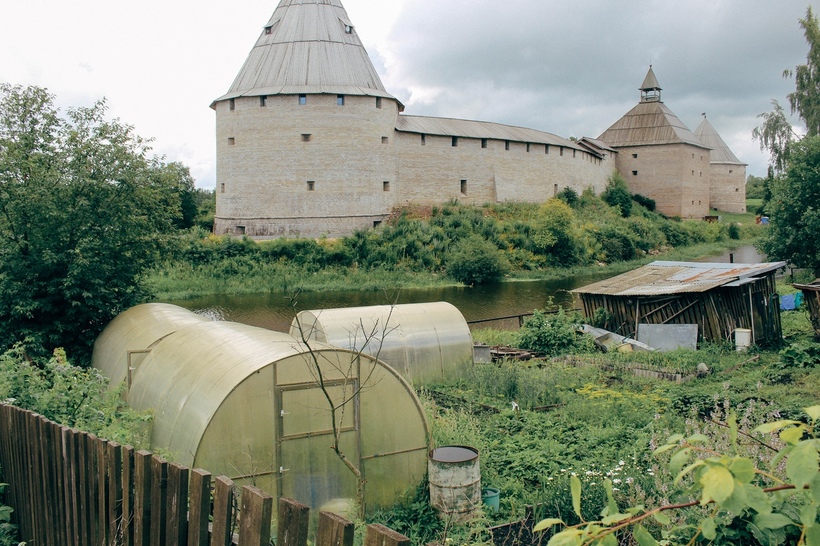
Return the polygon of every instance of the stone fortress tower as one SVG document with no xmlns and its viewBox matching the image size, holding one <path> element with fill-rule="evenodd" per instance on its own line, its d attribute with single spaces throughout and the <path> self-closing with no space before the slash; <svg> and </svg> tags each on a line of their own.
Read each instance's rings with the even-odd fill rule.
<svg viewBox="0 0 820 546">
<path fill-rule="evenodd" d="M 684 218 L 702 218 L 709 214 L 711 169 L 710 164 L 710 147 L 702 142 L 661 100 L 661 88 L 651 66 L 640 88 L 641 102 L 597 138 L 617 150 L 616 167 L 626 181 L 632 193 L 640 194 L 655 200 L 658 211 L 668 216 L 678 216 Z"/>
<path fill-rule="evenodd" d="M 340 0 L 281 0 L 227 93 L 215 100 L 217 145 L 216 234 L 243 234 L 256 238 L 342 236 L 359 229 L 373 227 L 388 217 L 394 207 L 410 204 L 438 204 L 453 200 L 473 204 L 504 201 L 543 202 L 567 187 L 602 191 L 614 164 L 596 150 L 546 132 L 486 122 L 402 115 L 403 105 L 384 88 Z"/>
<path fill-rule="evenodd" d="M 710 170 L 710 208 L 735 213 L 746 213 L 746 164 L 739 160 L 723 140 L 708 120 L 704 112 L 703 119 L 694 132 L 698 139 L 711 149 Z"/>
</svg>

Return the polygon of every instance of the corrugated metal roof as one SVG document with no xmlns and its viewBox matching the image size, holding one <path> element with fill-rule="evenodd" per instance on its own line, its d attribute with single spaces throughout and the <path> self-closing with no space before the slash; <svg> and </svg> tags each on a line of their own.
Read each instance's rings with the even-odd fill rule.
<svg viewBox="0 0 820 546">
<path fill-rule="evenodd" d="M 694 132 L 695 136 L 705 145 L 712 149 L 710 162 L 714 163 L 738 165 L 747 165 L 739 160 L 720 136 L 705 116 Z"/>
<path fill-rule="evenodd" d="M 213 102 L 244 96 L 327 93 L 331 94 L 366 95 L 393 98 L 385 89 L 340 1 L 336 0 L 282 0 L 266 25 L 228 92 Z"/>
<path fill-rule="evenodd" d="M 704 292 L 714 288 L 765 274 L 785 266 L 787 262 L 770 262 L 754 264 L 656 261 L 632 271 L 572 291 L 576 293 L 621 296 L 654 296 L 683 293 Z"/>
<path fill-rule="evenodd" d="M 642 102 L 637 105 L 602 134 L 599 139 L 616 148 L 620 147 L 671 144 L 690 144 L 701 148 L 708 149 L 664 103 L 657 101 L 653 102 Z"/>
<path fill-rule="evenodd" d="M 451 136 L 470 138 L 483 138 L 545 144 L 583 150 L 577 143 L 553 134 L 531 129 L 488 122 L 419 116 L 400 115 L 397 121 L 396 130 L 406 132 L 432 135 Z"/>
</svg>

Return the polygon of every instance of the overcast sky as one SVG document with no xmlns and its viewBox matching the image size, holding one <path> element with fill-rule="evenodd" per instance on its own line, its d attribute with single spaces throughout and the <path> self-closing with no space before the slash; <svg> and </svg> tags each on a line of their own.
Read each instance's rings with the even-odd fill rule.
<svg viewBox="0 0 820 546">
<path fill-rule="evenodd" d="M 639 101 L 638 89 L 651 62 L 663 91 L 662 100 L 694 132 L 703 112 L 739 158 L 749 164 L 748 174 L 765 175 L 767 157 L 750 137 L 758 113 L 770 110 L 772 98 L 786 104 L 785 95 L 795 87 L 782 77 L 783 70 L 805 62 L 808 49 L 798 22 L 809 6 L 820 12 L 820 0 L 585 0 L 580 2 L 535 0 L 342 0 L 388 91 L 406 105 L 405 113 L 490 121 L 549 131 L 564 137 L 598 136 Z M 139 3 L 104 0 L 29 0 L 6 3 L 0 20 L 0 82 L 47 87 L 56 96 L 59 107 L 85 106 L 105 97 L 112 116 L 135 126 L 141 136 L 154 138 L 154 152 L 189 166 L 200 188 L 215 187 L 214 113 L 208 105 L 226 92 L 276 5 L 278 0 L 143 0 Z"/>
</svg>

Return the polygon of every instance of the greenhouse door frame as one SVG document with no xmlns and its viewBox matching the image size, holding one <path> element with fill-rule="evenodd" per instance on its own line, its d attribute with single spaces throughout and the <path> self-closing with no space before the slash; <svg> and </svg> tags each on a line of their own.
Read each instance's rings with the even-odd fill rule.
<svg viewBox="0 0 820 546">
<path fill-rule="evenodd" d="M 284 460 L 285 451 L 284 446 L 288 443 L 323 436 L 333 437 L 333 430 L 332 426 L 318 430 L 308 430 L 285 434 L 285 422 L 286 416 L 291 414 L 285 404 L 285 397 L 289 394 L 300 391 L 318 391 L 323 398 L 323 389 L 333 390 L 340 387 L 345 391 L 350 391 L 350 399 L 344 404 L 351 406 L 344 411 L 353 410 L 351 422 L 344 417 L 339 432 L 341 442 L 345 435 L 355 434 L 355 453 L 344 453 L 348 458 L 356 463 L 362 473 L 360 410 L 360 385 L 358 377 L 329 380 L 324 380 L 321 385 L 315 381 L 304 383 L 284 385 L 274 387 L 277 421 L 276 432 L 276 458 L 278 465 L 277 496 L 281 498 L 284 493 L 283 481 L 290 470 L 287 465 L 288 461 Z M 350 471 L 350 477 L 355 481 L 355 476 Z M 322 398 L 322 404 L 327 404 L 326 400 Z M 334 452 L 333 457 L 338 458 Z M 339 459 L 340 465 L 344 463 Z"/>
</svg>

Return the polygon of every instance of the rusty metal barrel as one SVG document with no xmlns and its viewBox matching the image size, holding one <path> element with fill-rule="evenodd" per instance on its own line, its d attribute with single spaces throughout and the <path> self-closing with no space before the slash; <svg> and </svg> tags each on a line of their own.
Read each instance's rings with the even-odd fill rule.
<svg viewBox="0 0 820 546">
<path fill-rule="evenodd" d="M 441 516 L 449 521 L 460 523 L 468 521 L 481 506 L 481 483 L 480 478 L 479 455 L 477 450 L 471 447 L 463 446 L 445 446 L 431 450 L 428 455 L 428 470 L 431 505 L 439 511 Z"/>
</svg>

